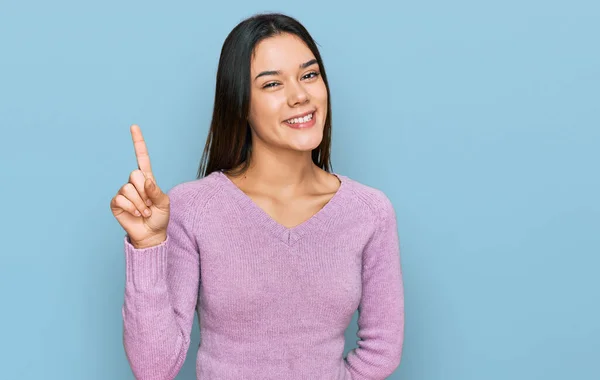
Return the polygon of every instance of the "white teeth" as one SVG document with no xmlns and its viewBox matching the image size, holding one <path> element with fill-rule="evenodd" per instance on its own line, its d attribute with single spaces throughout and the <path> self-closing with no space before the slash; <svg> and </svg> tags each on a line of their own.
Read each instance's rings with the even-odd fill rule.
<svg viewBox="0 0 600 380">
<path fill-rule="evenodd" d="M 313 116 L 313 113 L 310 114 L 305 116 L 306 117 L 301 118 L 297 118 L 286 120 L 287 123 L 292 124 L 299 123 L 303 123 L 311 120 Z"/>
</svg>

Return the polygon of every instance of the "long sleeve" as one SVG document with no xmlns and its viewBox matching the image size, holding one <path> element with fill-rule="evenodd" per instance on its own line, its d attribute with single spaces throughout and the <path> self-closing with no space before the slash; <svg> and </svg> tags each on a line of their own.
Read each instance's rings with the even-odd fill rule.
<svg viewBox="0 0 600 380">
<path fill-rule="evenodd" d="M 174 379 L 184 363 L 190 343 L 190 336 L 197 300 L 200 273 L 198 248 L 193 234 L 197 210 L 190 203 L 193 197 L 184 185 L 178 185 L 169 191 L 171 210 L 166 240 L 159 245 L 141 249 L 134 248 L 126 235 L 125 240 L 126 273 L 124 303 L 122 308 L 124 349 L 134 375 L 138 379 Z"/>
<path fill-rule="evenodd" d="M 379 224 L 363 251 L 362 288 L 362 298 L 359 306 L 358 331 L 357 335 L 361 340 L 357 341 L 358 347 L 349 352 L 346 359 L 346 366 L 354 380 L 384 380 L 393 373 L 400 363 L 402 352 L 404 336 L 404 291 L 401 270 L 400 251 L 396 217 L 392 202 L 382 193 L 383 197 L 379 197 Z"/>
</svg>

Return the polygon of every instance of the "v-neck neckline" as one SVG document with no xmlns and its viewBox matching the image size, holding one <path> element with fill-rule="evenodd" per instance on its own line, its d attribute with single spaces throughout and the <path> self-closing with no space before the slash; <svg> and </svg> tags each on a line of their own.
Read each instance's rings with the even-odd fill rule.
<svg viewBox="0 0 600 380">
<path fill-rule="evenodd" d="M 291 246 L 310 230 L 320 225 L 329 218 L 335 215 L 338 211 L 348 184 L 349 178 L 343 175 L 335 173 L 330 173 L 337 177 L 340 182 L 339 186 L 335 193 L 324 206 L 310 217 L 296 226 L 288 227 L 282 224 L 273 218 L 248 195 L 242 190 L 221 170 L 217 170 L 215 173 L 227 189 L 229 194 L 235 198 L 245 211 L 250 212 L 254 218 L 284 243 Z"/>
</svg>

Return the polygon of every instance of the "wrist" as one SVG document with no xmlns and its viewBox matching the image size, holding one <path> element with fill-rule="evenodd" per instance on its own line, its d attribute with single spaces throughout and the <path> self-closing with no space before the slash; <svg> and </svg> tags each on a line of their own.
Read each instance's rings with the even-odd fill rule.
<svg viewBox="0 0 600 380">
<path fill-rule="evenodd" d="M 157 246 L 161 244 L 165 241 L 167 237 L 166 233 L 160 233 L 162 234 L 155 235 L 138 241 L 133 239 L 129 238 L 131 245 L 136 249 L 143 249 Z"/>
</svg>

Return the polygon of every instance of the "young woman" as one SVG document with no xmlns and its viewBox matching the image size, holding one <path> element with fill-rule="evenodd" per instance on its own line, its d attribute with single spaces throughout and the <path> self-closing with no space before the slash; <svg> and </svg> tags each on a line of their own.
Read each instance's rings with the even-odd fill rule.
<svg viewBox="0 0 600 380">
<path fill-rule="evenodd" d="M 213 118 L 197 179 L 177 185 L 165 194 L 155 181 L 145 143 L 138 125 L 130 127 L 139 167 L 111 201 L 112 212 L 125 231 L 126 283 L 123 309 L 124 347 L 135 377 L 141 379 L 174 379 L 186 359 L 194 316 L 198 312 L 201 339 L 196 358 L 197 377 L 202 380 L 241 379 L 385 379 L 400 365 L 404 333 L 404 299 L 396 218 L 393 206 L 384 192 L 330 171 L 331 113 L 329 88 L 323 62 L 313 39 L 299 22 L 282 14 L 260 14 L 243 21 L 233 29 L 224 42 L 218 67 Z M 343 358 L 344 332 L 358 309 L 358 346 Z"/>
</svg>

